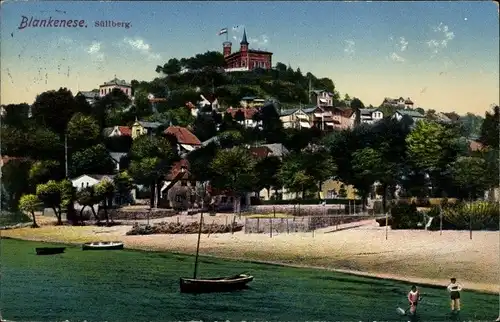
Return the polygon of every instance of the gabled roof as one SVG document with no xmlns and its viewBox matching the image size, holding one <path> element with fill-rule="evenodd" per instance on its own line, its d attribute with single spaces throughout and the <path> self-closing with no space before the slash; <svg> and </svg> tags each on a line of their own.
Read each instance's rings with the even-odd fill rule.
<svg viewBox="0 0 500 322">
<path fill-rule="evenodd" d="M 413 118 L 424 118 L 424 115 L 418 112 L 419 111 L 407 110 L 399 110 L 394 113 L 399 113 L 401 115 L 405 115 L 409 116 Z"/>
<path fill-rule="evenodd" d="M 258 113 L 258 110 L 254 108 L 238 108 L 236 109 L 230 108 L 226 110 L 226 113 L 230 113 L 233 119 L 238 111 L 242 111 L 244 113 L 245 119 L 250 120 L 251 120 L 256 113 Z"/>
<path fill-rule="evenodd" d="M 101 86 L 99 87 L 108 86 L 114 85 L 121 86 L 131 87 L 131 84 L 130 84 L 124 80 L 121 80 L 115 77 L 115 78 L 107 82 L 103 82 L 105 83 L 103 85 L 99 85 Z"/>
<path fill-rule="evenodd" d="M 162 125 L 162 123 L 156 122 L 151 122 L 139 121 L 136 123 L 139 123 L 142 127 L 146 128 L 150 128 L 153 129 L 157 128 Z"/>
<path fill-rule="evenodd" d="M 177 141 L 180 144 L 191 145 L 201 145 L 201 143 L 199 139 L 185 127 L 175 126 L 170 126 L 163 132 L 166 134 L 170 134 L 176 137 Z"/>
<path fill-rule="evenodd" d="M 190 170 L 190 165 L 187 159 L 181 159 L 173 164 L 168 174 L 167 174 L 165 180 L 170 181 L 177 177 L 182 171 L 182 167 L 186 170 L 184 175 L 176 179 L 188 179 L 190 176 L 189 168 Z"/>
<path fill-rule="evenodd" d="M 360 109 L 360 114 L 363 115 L 370 115 L 374 112 L 378 111 L 378 109 L 376 108 L 370 109 L 364 108 L 366 109 Z"/>
<path fill-rule="evenodd" d="M 308 114 L 312 113 L 318 109 L 320 109 L 319 107 L 315 106 L 311 106 L 303 108 L 302 107 L 302 111 L 307 114 Z"/>
<path fill-rule="evenodd" d="M 132 130 L 131 132 L 131 128 L 127 126 L 118 126 L 118 128 L 122 135 L 127 136 L 131 136 Z"/>
<path fill-rule="evenodd" d="M 299 108 L 294 108 L 290 109 L 285 109 L 280 111 L 280 116 L 288 116 L 293 114 L 299 110 Z"/>
<path fill-rule="evenodd" d="M 92 178 L 98 181 L 100 181 L 104 179 L 113 180 L 114 176 L 113 174 L 103 174 L 105 175 L 99 174 L 84 174 L 75 178 L 69 179 L 72 181 L 79 179 L 85 176 L 87 176 Z"/>
<path fill-rule="evenodd" d="M 260 146 L 256 147 L 252 147 L 250 148 L 250 152 L 254 157 L 259 158 L 264 158 L 268 156 L 271 152 L 271 150 L 267 147 L 263 146 Z"/>
<path fill-rule="evenodd" d="M 127 153 L 117 152 L 109 152 L 110 157 L 117 163 L 119 163 L 122 157 L 128 156 L 127 155 Z"/>
<path fill-rule="evenodd" d="M 289 152 L 283 144 L 279 143 L 274 143 L 272 144 L 265 144 L 261 146 L 263 147 L 267 147 L 271 152 L 273 156 L 276 156 L 281 157 L 289 153 Z"/>
</svg>

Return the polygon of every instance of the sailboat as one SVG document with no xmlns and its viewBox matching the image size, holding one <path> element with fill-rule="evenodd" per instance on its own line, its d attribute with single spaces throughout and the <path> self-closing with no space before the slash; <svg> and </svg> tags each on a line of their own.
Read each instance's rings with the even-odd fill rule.
<svg viewBox="0 0 500 322">
<path fill-rule="evenodd" d="M 247 284 L 253 280 L 253 276 L 246 274 L 238 274 L 233 276 L 212 278 L 197 278 L 197 274 L 199 255 L 199 251 L 201 235 L 203 223 L 203 219 L 204 195 L 202 201 L 199 226 L 198 236 L 196 253 L 193 278 L 180 278 L 180 289 L 181 293 L 197 293 L 220 292 L 228 292 L 247 288 Z"/>
</svg>

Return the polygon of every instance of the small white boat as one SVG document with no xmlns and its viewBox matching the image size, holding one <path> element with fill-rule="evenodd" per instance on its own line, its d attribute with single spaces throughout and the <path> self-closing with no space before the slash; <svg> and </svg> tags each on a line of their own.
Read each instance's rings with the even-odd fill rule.
<svg viewBox="0 0 500 322">
<path fill-rule="evenodd" d="M 124 246 L 123 242 L 117 241 L 107 242 L 103 241 L 101 242 L 94 242 L 86 243 L 82 245 L 82 250 L 120 250 L 124 248 Z"/>
</svg>

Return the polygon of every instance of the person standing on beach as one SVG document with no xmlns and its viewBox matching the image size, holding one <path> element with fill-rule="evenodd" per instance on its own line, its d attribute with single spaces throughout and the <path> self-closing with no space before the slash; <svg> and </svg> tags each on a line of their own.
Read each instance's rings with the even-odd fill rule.
<svg viewBox="0 0 500 322">
<path fill-rule="evenodd" d="M 461 284 L 456 282 L 456 278 L 451 278 L 450 281 L 451 282 L 447 287 L 448 292 L 450 293 L 451 303 L 451 309 L 452 313 L 455 312 L 460 312 L 460 293 L 463 289 Z"/>
<path fill-rule="evenodd" d="M 416 286 L 414 285 L 413 285 L 410 290 L 407 297 L 410 305 L 410 314 L 415 316 L 417 307 L 418 302 L 420 299 L 420 293 Z"/>
</svg>

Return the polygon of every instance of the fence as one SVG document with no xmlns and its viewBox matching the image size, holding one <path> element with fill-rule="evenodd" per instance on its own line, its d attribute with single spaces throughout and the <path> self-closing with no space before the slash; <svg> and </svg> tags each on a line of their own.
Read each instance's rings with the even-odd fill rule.
<svg viewBox="0 0 500 322">
<path fill-rule="evenodd" d="M 338 215 L 353 215 L 357 213 L 361 213 L 363 210 L 361 204 L 355 204 L 354 203 L 347 205 L 302 205 L 298 204 L 292 205 L 265 205 L 249 206 L 242 209 L 242 213 L 261 214 L 268 214 L 272 215 L 276 213 L 287 214 L 293 216 L 315 216 Z M 373 215 L 373 209 L 368 209 L 363 211 Z"/>
<path fill-rule="evenodd" d="M 317 229 L 349 223 L 367 219 L 374 219 L 374 216 L 367 214 L 361 214 L 357 215 L 340 215 L 318 216 L 294 216 L 290 218 L 245 218 L 244 225 L 244 233 L 264 233 L 266 234 L 279 233 L 310 232 Z"/>
</svg>

